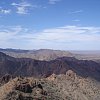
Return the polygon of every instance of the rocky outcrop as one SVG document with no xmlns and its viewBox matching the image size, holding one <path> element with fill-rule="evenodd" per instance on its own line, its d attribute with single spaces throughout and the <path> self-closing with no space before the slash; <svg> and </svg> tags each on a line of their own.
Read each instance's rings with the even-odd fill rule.
<svg viewBox="0 0 100 100">
<path fill-rule="evenodd" d="M 0 84 L 2 85 L 10 81 L 13 77 L 11 75 L 7 74 L 3 76 L 0 78 Z"/>
<path fill-rule="evenodd" d="M 57 75 L 53 73 L 53 74 L 46 78 L 49 80 L 55 81 L 54 80 L 56 79 Z"/>
<path fill-rule="evenodd" d="M 45 99 L 47 95 L 47 90 L 46 92 L 42 85 L 40 81 L 39 80 L 35 80 L 31 78 L 32 79 L 27 78 L 23 78 L 19 77 L 17 78 L 16 78 L 10 81 L 6 84 L 5 85 L 0 87 L 0 93 L 2 93 L 0 96 L 0 100 L 32 100 L 36 99 L 37 100 L 41 100 L 39 99 L 43 100 Z M 10 85 L 10 89 L 5 91 L 5 89 L 7 89 Z"/>
</svg>

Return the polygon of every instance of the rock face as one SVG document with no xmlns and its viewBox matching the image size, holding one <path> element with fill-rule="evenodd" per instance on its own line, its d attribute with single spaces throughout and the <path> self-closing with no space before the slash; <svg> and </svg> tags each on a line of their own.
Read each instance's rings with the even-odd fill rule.
<svg viewBox="0 0 100 100">
<path fill-rule="evenodd" d="M 79 76 L 74 72 L 72 70 L 68 70 L 66 73 L 66 75 L 62 74 L 60 75 L 56 75 L 54 74 L 49 77 L 40 79 L 38 79 L 31 77 L 28 78 L 24 77 L 18 77 L 11 80 L 7 83 L 0 87 L 0 100 L 100 100 L 100 82 L 98 85 L 98 82 L 94 81 L 91 79 L 87 78 L 83 78 Z"/>
<path fill-rule="evenodd" d="M 32 87 L 27 83 L 22 83 L 24 84 L 19 84 L 14 88 L 17 90 L 27 93 L 32 93 Z"/>
<path fill-rule="evenodd" d="M 66 75 L 72 78 L 76 76 L 76 72 L 75 74 L 72 70 L 68 70 L 66 73 Z"/>
<path fill-rule="evenodd" d="M 52 80 L 52 81 L 56 79 L 57 75 L 55 74 L 53 74 L 48 77 L 47 78 L 48 80 Z"/>
<path fill-rule="evenodd" d="M 2 85 L 8 82 L 12 79 L 12 76 L 8 74 L 5 75 L 0 78 L 0 84 Z"/>
</svg>

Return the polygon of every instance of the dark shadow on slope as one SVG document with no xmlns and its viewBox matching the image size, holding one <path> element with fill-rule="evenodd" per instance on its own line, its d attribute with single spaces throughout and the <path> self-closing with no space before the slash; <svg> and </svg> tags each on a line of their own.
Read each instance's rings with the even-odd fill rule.
<svg viewBox="0 0 100 100">
<path fill-rule="evenodd" d="M 100 63 L 94 62 L 95 61 L 82 60 L 78 60 L 72 57 L 66 57 L 58 58 L 54 60 L 50 61 L 42 61 L 36 60 L 25 58 L 13 58 L 4 54 L 0 53 L 0 76 L 2 76 L 8 73 L 9 74 L 11 74 L 13 76 L 27 76 L 42 77 L 46 77 L 54 73 L 57 74 L 65 74 L 66 72 L 67 71 L 71 69 L 72 70 L 78 75 L 85 78 L 88 77 L 94 78 L 95 79 L 99 81 L 100 81 Z"/>
</svg>

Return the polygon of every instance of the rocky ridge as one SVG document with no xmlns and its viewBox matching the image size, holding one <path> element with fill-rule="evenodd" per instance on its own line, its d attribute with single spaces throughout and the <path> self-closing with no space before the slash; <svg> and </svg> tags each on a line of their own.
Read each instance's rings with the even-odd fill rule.
<svg viewBox="0 0 100 100">
<path fill-rule="evenodd" d="M 2 86 L 0 88 L 0 100 L 100 100 L 100 84 L 95 84 L 95 82 L 88 78 L 83 78 L 79 76 L 74 72 L 72 70 L 68 70 L 66 73 L 66 75 L 63 74 L 59 75 L 52 74 L 52 75 L 46 78 L 38 79 L 31 77 L 18 77 L 13 79 L 6 83 Z"/>
</svg>

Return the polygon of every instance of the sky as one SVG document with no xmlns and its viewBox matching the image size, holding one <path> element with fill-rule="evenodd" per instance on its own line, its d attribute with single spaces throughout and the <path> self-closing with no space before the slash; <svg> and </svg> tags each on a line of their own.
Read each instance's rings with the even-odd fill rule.
<svg viewBox="0 0 100 100">
<path fill-rule="evenodd" d="M 0 0 L 0 48 L 5 48 L 26 49 L 50 49 L 69 50 L 100 50 L 100 0 Z"/>
</svg>

